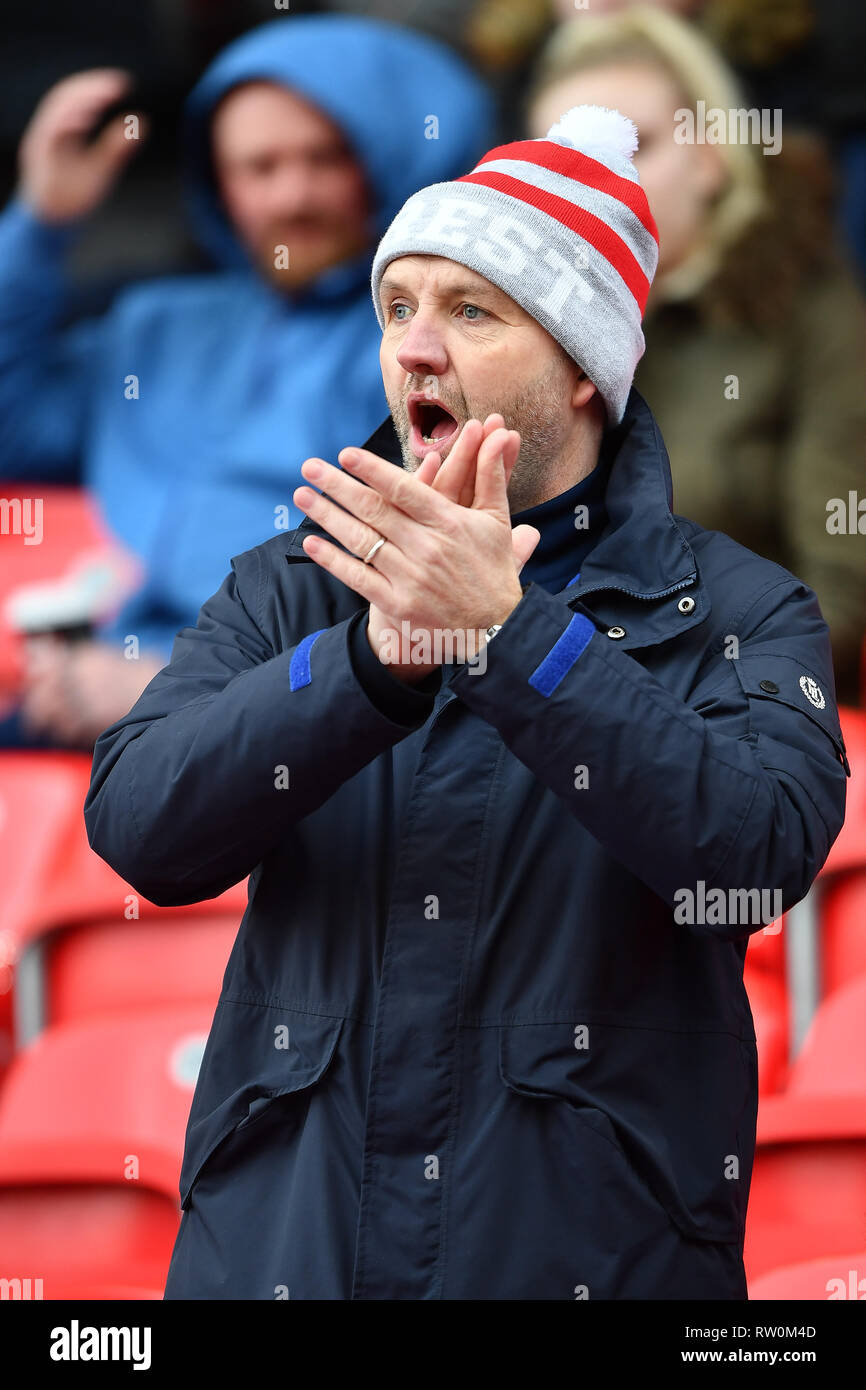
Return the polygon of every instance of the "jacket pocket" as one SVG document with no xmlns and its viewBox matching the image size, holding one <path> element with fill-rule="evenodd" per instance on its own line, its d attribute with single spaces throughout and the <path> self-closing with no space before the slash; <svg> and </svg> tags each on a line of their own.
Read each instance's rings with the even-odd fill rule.
<svg viewBox="0 0 866 1390">
<path fill-rule="evenodd" d="M 596 1157 L 606 1151 L 625 1196 L 639 1207 L 641 1191 L 688 1239 L 741 1245 L 754 1149 L 754 1129 L 757 1101 L 757 1067 L 753 1043 L 726 1033 L 691 1033 L 574 1021 L 570 1023 L 512 1025 L 500 1028 L 500 1074 L 505 1086 L 517 1094 L 566 1106 L 578 1125 L 608 1144 L 605 1151 L 593 1140 L 587 1141 Z"/>
<path fill-rule="evenodd" d="M 261 1005 L 220 999 L 203 1058 L 188 1123 L 180 1181 L 181 1208 L 186 1209 L 195 1184 L 214 1152 L 230 1135 L 253 1125 L 277 1098 L 309 1089 L 321 1081 L 334 1058 L 344 1019 Z"/>
<path fill-rule="evenodd" d="M 780 739 L 786 728 L 792 730 L 806 728 L 807 732 L 795 738 L 795 747 L 820 755 L 825 736 L 831 741 L 837 757 L 850 777 L 850 770 L 835 697 L 824 678 L 820 681 L 816 674 L 799 661 L 785 655 L 770 651 L 763 654 L 745 653 L 732 663 L 750 705 L 750 719 L 753 730 L 765 738 Z M 791 713 L 804 717 L 789 723 Z"/>
</svg>

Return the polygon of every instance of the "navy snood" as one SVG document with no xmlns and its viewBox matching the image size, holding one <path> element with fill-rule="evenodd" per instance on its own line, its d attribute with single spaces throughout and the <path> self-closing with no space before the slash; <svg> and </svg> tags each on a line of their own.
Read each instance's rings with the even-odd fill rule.
<svg viewBox="0 0 866 1390">
<path fill-rule="evenodd" d="M 549 592 L 558 592 L 576 578 L 586 556 L 596 543 L 607 522 L 605 500 L 609 463 L 602 455 L 593 471 L 568 490 L 547 501 L 511 515 L 512 526 L 529 523 L 542 533 L 539 543 L 519 574 L 522 585 L 534 582 Z"/>
</svg>

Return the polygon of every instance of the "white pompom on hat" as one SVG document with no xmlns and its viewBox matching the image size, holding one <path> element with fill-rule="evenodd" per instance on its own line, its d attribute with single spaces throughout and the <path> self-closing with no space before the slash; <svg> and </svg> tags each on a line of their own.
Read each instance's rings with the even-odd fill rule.
<svg viewBox="0 0 866 1390">
<path fill-rule="evenodd" d="M 639 140 L 637 127 L 631 120 L 616 110 L 593 105 L 571 107 L 549 130 L 545 138 L 565 146 L 586 151 L 605 151 L 631 159 L 638 149 Z"/>
<path fill-rule="evenodd" d="M 608 425 L 620 423 L 636 367 L 645 349 L 641 320 L 658 260 L 658 232 L 632 159 L 638 148 L 638 132 L 633 122 L 616 110 L 586 104 L 566 111 L 543 138 L 513 142 L 491 150 L 462 178 L 430 186 L 411 196 L 389 226 L 375 254 L 370 285 L 380 326 L 385 327 L 378 289 L 387 264 L 401 256 L 430 254 L 447 257 L 479 273 L 506 293 L 540 323 L 591 378 L 606 404 Z"/>
</svg>

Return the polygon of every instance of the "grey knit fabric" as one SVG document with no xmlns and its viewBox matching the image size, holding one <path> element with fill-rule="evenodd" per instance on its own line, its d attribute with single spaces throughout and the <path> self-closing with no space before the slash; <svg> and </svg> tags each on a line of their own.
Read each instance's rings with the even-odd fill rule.
<svg viewBox="0 0 866 1390">
<path fill-rule="evenodd" d="M 646 349 L 640 321 L 658 259 L 657 231 L 632 161 L 616 144 L 620 129 L 612 122 L 612 140 L 607 143 L 605 123 L 592 117 L 602 109 L 577 107 L 552 128 L 577 141 L 583 128 L 589 133 L 585 144 L 576 146 L 549 139 L 515 142 L 488 153 L 465 178 L 426 187 L 409 198 L 387 229 L 374 258 L 370 285 L 380 326 L 385 327 L 378 289 L 387 264 L 401 256 L 425 254 L 444 256 L 480 273 L 534 317 L 587 373 L 606 403 L 609 424 L 620 423 L 637 364 Z M 618 112 L 605 114 L 629 125 Z"/>
</svg>

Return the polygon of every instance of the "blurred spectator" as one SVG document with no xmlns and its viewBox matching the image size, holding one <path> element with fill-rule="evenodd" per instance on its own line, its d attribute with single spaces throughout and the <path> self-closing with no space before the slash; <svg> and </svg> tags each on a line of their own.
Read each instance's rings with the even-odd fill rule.
<svg viewBox="0 0 866 1390">
<path fill-rule="evenodd" d="M 552 0 L 555 12 L 561 20 L 590 13 L 594 16 L 612 14 L 630 8 L 636 0 L 590 0 L 561 0 Z M 694 16 L 702 10 L 706 0 L 648 0 L 657 7 L 682 16 Z"/>
<path fill-rule="evenodd" d="M 693 19 L 734 68 L 744 86 L 749 105 L 784 109 L 786 123 L 810 126 L 827 138 L 839 176 L 839 225 L 864 279 L 866 274 L 866 6 L 862 0 L 654 0 L 657 7 Z M 549 0 L 560 20 L 622 12 L 636 4 L 633 0 Z"/>
<path fill-rule="evenodd" d="M 500 139 L 520 138 L 520 99 L 528 71 L 555 20 L 553 0 L 320 0 L 324 8 L 342 12 L 359 12 L 371 17 L 403 24 L 451 45 L 483 76 L 496 96 Z"/>
<path fill-rule="evenodd" d="M 539 137 L 562 111 L 578 103 L 616 107 L 636 121 L 641 141 L 635 161 L 660 231 L 660 262 L 644 321 L 646 350 L 634 380 L 655 413 L 671 458 L 676 511 L 730 535 L 789 569 L 815 589 L 831 629 L 840 697 L 852 704 L 858 699 L 858 661 L 866 614 L 866 560 L 860 534 L 836 534 L 832 503 L 864 488 L 866 313 L 856 280 L 834 243 L 831 218 L 832 192 L 825 162 L 806 137 L 786 131 L 780 153 L 763 155 L 760 146 L 734 136 L 719 144 L 700 138 L 696 103 L 726 114 L 744 108 L 742 94 L 724 63 L 692 26 L 657 9 L 639 5 L 622 13 L 563 25 L 544 50 L 529 99 L 529 133 Z M 687 136 L 682 111 L 695 113 L 694 139 Z"/>
<path fill-rule="evenodd" d="M 145 584 L 93 640 L 70 648 L 49 639 L 34 643 L 21 708 L 0 730 L 0 741 L 91 745 L 99 732 L 124 714 L 170 655 L 173 638 L 223 580 L 231 557 L 302 520 L 290 500 L 305 457 L 332 457 L 349 442 L 363 442 L 387 414 L 378 360 L 379 331 L 369 292 L 371 251 L 396 211 L 415 188 L 450 177 L 490 144 L 490 102 L 480 83 L 455 55 L 420 35 L 363 19 L 325 16 L 274 20 L 237 40 L 212 64 L 188 99 L 185 127 L 186 168 L 196 232 L 222 270 L 210 275 L 158 280 L 123 291 L 106 317 L 62 329 L 69 250 L 82 221 L 104 198 L 137 144 L 123 105 L 129 77 L 113 69 L 78 74 L 53 88 L 40 105 L 22 140 L 20 190 L 0 220 L 0 459 L 7 478 L 85 482 L 95 492 L 109 527 L 144 562 Z M 121 109 L 94 140 L 92 130 L 118 101 Z"/>
<path fill-rule="evenodd" d="M 759 106 L 782 107 L 788 121 L 810 125 L 827 139 L 839 172 L 839 223 L 864 279 L 866 270 L 866 12 L 862 0 L 708 0 L 701 19 L 707 35 L 718 44 L 743 81 L 750 96 Z"/>
<path fill-rule="evenodd" d="M 118 290 L 141 278 L 209 269 L 206 256 L 190 239 L 179 172 L 177 131 L 186 97 L 198 78 L 219 51 L 255 25 L 275 17 L 275 0 L 137 0 L 136 5 L 118 5 L 115 0 L 42 0 L 38 9 L 7 7 L 3 19 L 3 41 L 0 50 L 0 205 L 11 196 L 17 179 L 17 152 L 23 132 L 43 94 L 67 75 L 95 68 L 117 68 L 134 71 L 135 85 L 131 100 L 151 117 L 149 136 L 134 161 L 134 174 L 121 178 L 80 230 L 67 263 L 69 281 L 68 320 L 105 311 Z M 320 8 L 316 0 L 291 0 L 291 17 Z"/>
<path fill-rule="evenodd" d="M 326 8 L 343 12 L 360 12 L 370 17 L 404 24 L 455 46 L 466 57 L 492 74 L 519 62 L 550 26 L 553 16 L 551 0 L 326 0 Z"/>
<path fill-rule="evenodd" d="M 701 25 L 706 36 L 734 69 L 749 101 L 754 101 L 760 106 L 783 107 L 788 124 L 819 126 L 819 65 L 815 42 L 815 0 L 707 0 L 701 15 Z"/>
<path fill-rule="evenodd" d="M 816 36 L 820 57 L 822 111 L 825 129 L 832 140 L 841 175 L 841 225 L 859 265 L 862 279 L 866 284 L 866 8 L 861 0 L 822 0 L 816 11 Z"/>
</svg>

